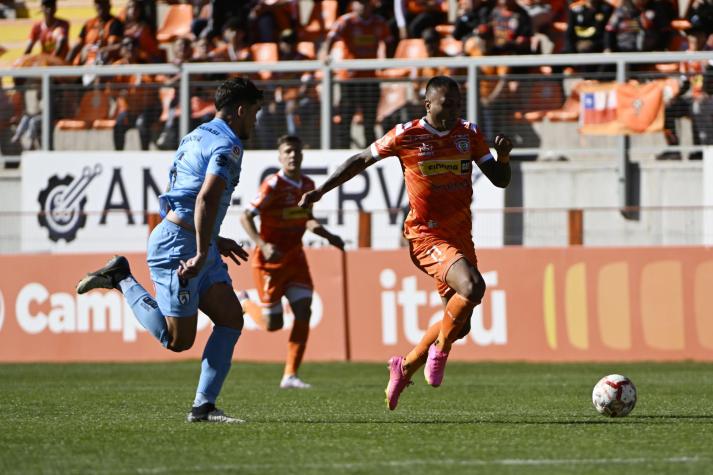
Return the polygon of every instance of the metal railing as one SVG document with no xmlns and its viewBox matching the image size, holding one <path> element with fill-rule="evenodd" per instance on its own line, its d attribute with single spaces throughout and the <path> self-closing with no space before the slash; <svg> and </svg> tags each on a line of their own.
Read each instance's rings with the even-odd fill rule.
<svg viewBox="0 0 713 475">
<path fill-rule="evenodd" d="M 16 78 L 41 78 L 42 103 L 42 150 L 49 150 L 51 127 L 50 109 L 45 105 L 51 94 L 51 79 L 55 78 L 94 75 L 101 77 L 136 74 L 152 74 L 181 75 L 179 100 L 182 112 L 190 110 L 190 97 L 191 77 L 198 74 L 222 74 L 270 72 L 321 72 L 320 113 L 321 140 L 319 148 L 330 149 L 332 145 L 332 119 L 333 85 L 338 82 L 333 75 L 337 70 L 375 70 L 387 68 L 464 68 L 466 72 L 466 118 L 475 122 L 478 116 L 478 92 L 479 68 L 485 66 L 535 67 L 546 65 L 562 67 L 584 65 L 611 65 L 616 67 L 616 81 L 623 82 L 629 77 L 628 66 L 636 64 L 650 64 L 713 60 L 713 52 L 661 52 L 655 53 L 567 54 L 555 55 L 493 56 L 415 59 L 411 60 L 397 59 L 342 60 L 325 63 L 318 61 L 288 61 L 269 63 L 239 62 L 223 63 L 186 63 L 179 67 L 170 64 L 158 65 L 89 66 L 73 67 L 39 67 L 12 69 L 0 69 L 0 75 Z M 180 134 L 187 134 L 189 127 L 189 114 L 183 113 L 180 117 Z M 615 151 L 624 156 L 625 142 L 623 138 Z M 532 149 L 516 149 L 514 154 L 533 154 Z"/>
</svg>

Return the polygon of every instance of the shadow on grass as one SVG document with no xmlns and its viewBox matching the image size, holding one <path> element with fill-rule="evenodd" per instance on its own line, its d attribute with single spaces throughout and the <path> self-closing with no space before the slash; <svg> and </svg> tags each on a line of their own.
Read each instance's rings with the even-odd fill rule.
<svg viewBox="0 0 713 475">
<path fill-rule="evenodd" d="M 509 420 L 493 419 L 484 419 L 474 420 L 470 419 L 448 420 L 420 420 L 416 419 L 402 420 L 346 419 L 333 420 L 323 419 L 313 419 L 309 420 L 303 419 L 272 421 L 274 420 L 252 421 L 259 423 L 273 423 L 277 422 L 289 424 L 323 424 L 328 425 L 351 424 L 390 424 L 439 425 L 556 425 L 577 425 L 624 424 L 640 424 L 644 425 L 659 424 L 669 424 L 673 421 L 678 420 L 689 423 L 713 424 L 713 415 L 639 415 L 622 418 L 606 418 L 551 420 L 526 420 L 514 418 Z"/>
</svg>

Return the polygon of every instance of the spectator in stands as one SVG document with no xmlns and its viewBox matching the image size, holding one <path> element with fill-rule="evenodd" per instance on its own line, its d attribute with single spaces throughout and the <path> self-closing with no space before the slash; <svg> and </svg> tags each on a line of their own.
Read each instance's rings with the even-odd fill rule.
<svg viewBox="0 0 713 475">
<path fill-rule="evenodd" d="M 345 47 L 345 59 L 361 59 L 385 57 L 386 43 L 392 40 L 387 25 L 382 18 L 371 13 L 373 6 L 369 0 L 354 0 L 352 4 L 352 12 L 339 17 L 330 30 L 320 52 L 320 59 L 328 60 L 331 49 L 336 41 L 343 40 Z M 336 128 L 336 147 L 349 148 L 351 144 L 351 123 L 358 106 L 363 110 L 365 142 L 369 144 L 375 140 L 375 131 L 376 111 L 380 94 L 379 82 L 368 80 L 374 77 L 374 71 L 347 71 L 348 78 L 358 78 L 358 80 L 342 82 L 339 109 L 341 116 L 341 121 Z"/>
<path fill-rule="evenodd" d="M 200 37 L 204 29 L 208 26 L 210 15 L 211 6 L 209 0 L 191 0 L 189 2 L 192 6 L 193 19 L 191 25 L 191 33 L 196 38 Z"/>
<path fill-rule="evenodd" d="M 112 62 L 116 58 L 103 52 L 105 48 L 120 42 L 125 31 L 122 22 L 111 14 L 111 0 L 94 0 L 97 16 L 88 20 L 81 29 L 78 43 L 72 48 L 67 57 L 67 62 L 77 65 L 90 64 L 94 63 L 105 64 Z M 110 49 L 109 53 L 114 52 Z"/>
<path fill-rule="evenodd" d="M 446 5 L 445 0 L 394 0 L 394 14 L 398 28 L 400 39 L 413 38 L 419 38 L 424 30 L 428 28 L 434 28 L 437 24 L 447 23 L 447 16 L 443 7 Z"/>
<path fill-rule="evenodd" d="M 570 4 L 568 12 L 565 53 L 599 53 L 604 51 L 605 47 L 606 26 L 614 10 L 613 6 L 605 0 L 577 0 Z"/>
<path fill-rule="evenodd" d="M 671 41 L 674 31 L 670 23 L 678 16 L 670 0 L 622 0 L 621 5 L 615 9 L 607 24 L 606 51 L 628 52 L 661 51 L 666 50 Z"/>
<path fill-rule="evenodd" d="M 145 9 L 141 8 L 140 0 L 129 0 L 126 5 L 126 21 L 124 27 L 124 36 L 133 37 L 136 41 L 139 56 L 142 61 L 147 63 L 162 62 L 163 56 L 154 29 L 149 22 L 145 14 Z"/>
<path fill-rule="evenodd" d="M 459 0 L 459 12 L 455 22 L 453 37 L 458 40 L 465 41 L 470 37 L 482 33 L 486 32 L 489 16 L 495 5 L 495 0 Z"/>
<path fill-rule="evenodd" d="M 69 30 L 70 26 L 68 21 L 55 17 L 57 8 L 56 4 L 56 0 L 41 0 L 41 7 L 43 19 L 35 23 L 32 27 L 30 34 L 28 43 L 23 54 L 27 55 L 31 53 L 35 45 L 39 42 L 42 53 L 58 57 L 65 58 L 69 50 L 68 43 Z"/>
<path fill-rule="evenodd" d="M 256 129 L 260 148 L 274 148 L 274 137 L 286 134 L 300 136 L 312 147 L 318 146 L 319 138 L 319 104 L 313 84 L 313 75 L 308 72 L 279 72 L 273 74 L 272 83 L 277 85 L 274 89 L 273 100 L 266 104 L 260 112 L 258 121 L 260 126 Z M 278 60 L 283 61 L 300 61 L 310 59 L 297 50 L 297 34 L 292 30 L 285 30 L 281 33 L 278 48 Z"/>
<path fill-rule="evenodd" d="M 178 144 L 178 117 L 179 95 L 179 88 L 181 77 L 181 73 L 176 73 L 175 75 L 163 78 L 163 85 L 174 89 L 173 97 L 168 104 L 166 121 L 163 128 L 156 141 L 156 146 L 161 150 L 172 150 L 176 148 Z M 171 63 L 179 67 L 186 62 L 190 62 L 193 58 L 193 48 L 190 38 L 178 38 L 173 44 L 173 58 Z"/>
<path fill-rule="evenodd" d="M 159 106 L 157 94 L 157 89 L 150 86 L 154 81 L 149 75 L 134 74 L 129 76 L 118 76 L 113 81 L 114 85 L 121 85 L 116 92 L 117 112 L 113 135 L 115 150 L 124 150 L 126 132 L 133 127 L 138 128 L 142 150 L 148 150 L 150 144 L 151 128 L 156 122 L 158 116 Z M 116 65 L 135 64 L 141 62 L 136 39 L 129 37 L 121 39 L 120 58 L 112 64 Z"/>
<path fill-rule="evenodd" d="M 246 28 L 243 21 L 238 18 L 233 18 L 224 24 L 223 28 L 222 39 L 224 44 L 207 53 L 208 58 L 213 61 L 252 61 L 252 56 L 249 45 L 246 40 Z"/>
<path fill-rule="evenodd" d="M 297 31 L 299 26 L 298 9 L 298 0 L 258 0 L 250 12 L 249 17 L 251 36 L 251 43 L 268 42 L 277 42 L 281 32 L 285 30 Z"/>
<path fill-rule="evenodd" d="M 708 49 L 713 50 L 713 0 L 695 0 L 688 13 L 687 18 L 691 24 L 688 34 L 695 37 L 697 45 L 703 45 Z"/>
<path fill-rule="evenodd" d="M 252 5 L 254 0 L 248 1 L 224 0 L 210 0 L 210 16 L 205 26 L 197 37 L 205 37 L 211 39 L 220 36 L 224 28 L 224 24 L 228 21 L 234 18 L 244 19 L 248 17 Z M 200 25 L 195 25 L 197 29 Z"/>
<path fill-rule="evenodd" d="M 533 33 L 531 21 L 526 11 L 513 0 L 499 0 L 489 16 L 487 26 L 481 30 L 481 35 L 485 40 L 486 54 L 493 55 L 526 54 L 531 52 L 530 44 Z"/>
<path fill-rule="evenodd" d="M 676 119 L 687 117 L 691 119 L 693 145 L 713 145 L 713 69 L 709 61 L 690 61 L 681 64 L 681 87 L 677 95 L 667 102 L 664 117 L 664 132 L 667 144 L 676 146 L 681 144 L 676 128 Z M 713 50 L 713 45 L 705 43 L 699 46 L 697 42 L 697 37 L 691 36 L 688 50 Z M 660 160 L 681 160 L 680 152 L 666 151 L 656 157 Z M 694 152 L 688 157 L 692 159 L 702 159 L 702 152 Z"/>
</svg>

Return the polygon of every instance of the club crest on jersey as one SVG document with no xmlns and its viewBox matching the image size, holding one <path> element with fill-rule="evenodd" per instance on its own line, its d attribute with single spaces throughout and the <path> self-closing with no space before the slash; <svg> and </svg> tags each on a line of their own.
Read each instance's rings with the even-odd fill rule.
<svg viewBox="0 0 713 475">
<path fill-rule="evenodd" d="M 470 143 L 466 136 L 464 139 L 459 137 L 455 139 L 454 143 L 457 150 L 461 153 L 468 153 L 470 150 Z"/>
<path fill-rule="evenodd" d="M 180 290 L 178 294 L 178 300 L 180 304 L 184 305 L 188 303 L 190 299 L 190 291 L 188 290 Z"/>
<path fill-rule="evenodd" d="M 231 150 L 231 151 L 233 155 L 236 159 L 240 157 L 241 151 L 240 147 L 236 146 L 233 146 Z"/>
<path fill-rule="evenodd" d="M 421 156 L 433 156 L 433 146 L 429 144 L 425 143 L 422 143 L 419 147 L 419 151 L 418 155 Z"/>
</svg>

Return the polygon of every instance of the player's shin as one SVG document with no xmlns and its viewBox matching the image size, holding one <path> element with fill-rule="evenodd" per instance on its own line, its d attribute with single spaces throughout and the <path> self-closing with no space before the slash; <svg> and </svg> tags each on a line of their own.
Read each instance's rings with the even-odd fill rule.
<svg viewBox="0 0 713 475">
<path fill-rule="evenodd" d="M 200 406 L 206 403 L 210 403 L 214 404 L 218 396 L 231 366 L 234 347 L 242 331 L 233 328 L 215 325 L 206 345 L 202 359 L 201 370 L 194 407 Z"/>
<path fill-rule="evenodd" d="M 426 362 L 429 347 L 436 341 L 440 332 L 441 322 L 436 322 L 428 328 L 426 332 L 420 341 L 403 360 L 403 370 L 405 375 L 409 378 Z"/>
<path fill-rule="evenodd" d="M 444 352 L 449 352 L 453 341 L 456 340 L 461 330 L 470 317 L 474 308 L 479 302 L 473 302 L 457 293 L 447 302 L 439 334 L 435 344 L 437 349 Z"/>
<path fill-rule="evenodd" d="M 296 375 L 298 371 L 305 352 L 310 329 L 309 324 L 309 320 L 295 319 L 290 335 L 288 343 L 288 351 L 284 373 L 284 375 Z"/>
<path fill-rule="evenodd" d="M 167 347 L 171 338 L 168 330 L 165 317 L 161 312 L 155 299 L 135 280 L 133 276 L 129 276 L 118 282 L 119 286 L 124 296 L 140 324 L 160 342 L 165 347 Z"/>
</svg>

